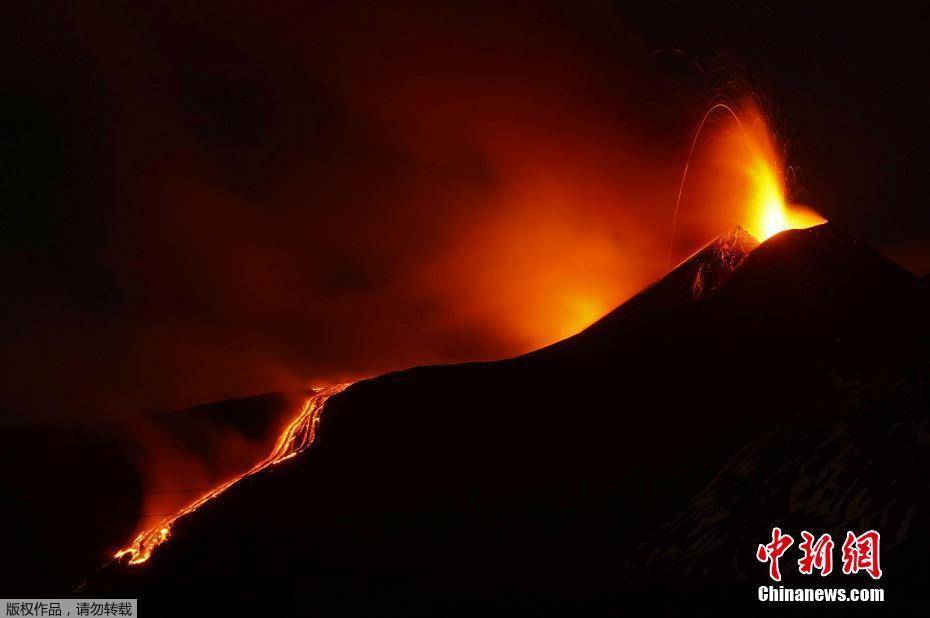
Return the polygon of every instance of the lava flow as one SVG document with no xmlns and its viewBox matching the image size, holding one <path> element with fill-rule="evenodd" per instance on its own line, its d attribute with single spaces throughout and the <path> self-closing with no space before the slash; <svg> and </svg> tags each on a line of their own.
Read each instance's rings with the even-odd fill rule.
<svg viewBox="0 0 930 618">
<path fill-rule="evenodd" d="M 130 557 L 129 564 L 140 564 L 149 559 L 155 549 L 167 539 L 175 522 L 215 498 L 242 479 L 297 455 L 314 441 L 321 414 L 329 398 L 345 390 L 352 383 L 344 383 L 325 388 L 315 389 L 313 395 L 305 402 L 296 418 L 292 420 L 279 437 L 271 453 L 264 459 L 245 472 L 219 485 L 155 526 L 140 533 L 129 546 L 117 552 L 114 557 L 118 559 L 126 556 Z"/>
</svg>

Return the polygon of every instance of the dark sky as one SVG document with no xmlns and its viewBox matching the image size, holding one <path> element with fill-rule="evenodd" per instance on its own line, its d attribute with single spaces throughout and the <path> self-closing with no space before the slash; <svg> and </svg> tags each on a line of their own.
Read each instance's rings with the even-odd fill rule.
<svg viewBox="0 0 930 618">
<path fill-rule="evenodd" d="M 658 2 L 621 12 L 628 16 L 631 27 L 657 47 L 676 47 L 706 62 L 715 56 L 726 55 L 738 61 L 750 83 L 765 93 L 783 142 L 787 142 L 791 164 L 801 168 L 801 201 L 813 204 L 830 220 L 842 222 L 861 239 L 892 252 L 916 272 L 930 272 L 930 213 L 926 209 L 930 188 L 926 180 L 930 160 L 926 147 L 930 133 L 930 87 L 922 77 L 930 54 L 927 32 L 930 25 L 930 8 L 926 3 L 908 2 L 877 4 L 846 2 Z"/>
<path fill-rule="evenodd" d="M 503 8 L 497 3 L 72 3 L 25 3 L 9 8 L 0 28 L 0 108 L 4 117 L 0 170 L 0 267 L 6 290 L 0 322 L 0 419 L 130 415 L 200 401 L 425 363 L 505 356 L 569 334 L 661 274 L 679 174 L 692 130 L 716 92 L 748 84 L 764 103 L 798 176 L 796 197 L 917 272 L 930 271 L 927 140 L 930 133 L 925 5 L 884 3 L 867 10 L 841 3 L 655 2 L 539 3 Z M 682 252 L 721 231 L 719 219 L 683 230 Z"/>
</svg>

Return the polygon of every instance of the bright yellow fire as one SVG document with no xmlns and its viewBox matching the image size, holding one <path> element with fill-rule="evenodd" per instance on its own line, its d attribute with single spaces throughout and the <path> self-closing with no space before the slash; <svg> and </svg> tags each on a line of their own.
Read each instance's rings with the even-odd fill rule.
<svg viewBox="0 0 930 618">
<path fill-rule="evenodd" d="M 790 204 L 786 197 L 786 189 L 780 163 L 774 153 L 767 131 L 763 143 L 754 141 L 749 144 L 750 155 L 746 160 L 746 167 L 744 171 L 749 181 L 750 197 L 745 228 L 762 241 L 784 230 L 810 227 L 824 222 L 823 218 L 805 207 L 797 204 Z"/>
<path fill-rule="evenodd" d="M 757 220 L 749 225 L 749 231 L 762 241 L 782 231 L 790 229 L 801 229 L 824 223 L 824 219 L 812 211 L 798 204 L 787 204 L 784 199 L 778 199 L 775 195 L 761 198 L 761 204 L 758 209 Z"/>
<path fill-rule="evenodd" d="M 680 217 L 689 220 L 692 227 L 703 226 L 708 234 L 718 234 L 737 222 L 761 242 L 784 230 L 805 228 L 824 223 L 824 219 L 805 206 L 790 202 L 786 169 L 776 147 L 775 137 L 756 99 L 748 99 L 738 104 L 718 103 L 709 108 L 697 127 L 682 176 L 672 222 L 666 262 L 670 265 Z"/>
<path fill-rule="evenodd" d="M 755 105 L 741 108 L 735 115 L 736 120 L 722 135 L 723 154 L 730 168 L 735 168 L 742 176 L 747 193 L 744 197 L 746 206 L 743 225 L 752 234 L 762 241 L 784 230 L 810 227 L 825 222 L 823 218 L 804 206 L 789 202 L 784 164 L 775 146 L 773 134 L 760 110 Z"/>
</svg>

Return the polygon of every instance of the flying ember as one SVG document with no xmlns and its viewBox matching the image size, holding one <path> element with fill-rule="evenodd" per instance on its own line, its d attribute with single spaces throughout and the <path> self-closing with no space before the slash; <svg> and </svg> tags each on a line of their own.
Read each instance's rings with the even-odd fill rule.
<svg viewBox="0 0 930 618">
<path fill-rule="evenodd" d="M 299 413 L 288 425 L 280 435 L 271 453 L 264 459 L 245 472 L 223 483 L 209 491 L 196 500 L 160 522 L 155 526 L 140 533 L 129 546 L 115 553 L 114 558 L 129 556 L 129 564 L 140 564 L 149 559 L 156 548 L 168 539 L 172 527 L 176 521 L 194 511 L 215 498 L 242 479 L 295 456 L 310 445 L 315 438 L 321 414 L 329 398 L 345 390 L 351 383 L 344 383 L 333 386 L 314 390 L 313 394 L 304 404 Z"/>
<path fill-rule="evenodd" d="M 745 225 L 748 231 L 762 241 L 784 230 L 805 228 L 824 223 L 824 219 L 806 207 L 789 202 L 785 166 L 776 149 L 772 132 L 764 116 L 755 105 L 745 108 L 723 136 L 724 144 L 730 151 L 734 167 L 745 179 L 748 195 Z"/>
<path fill-rule="evenodd" d="M 777 148 L 774 134 L 764 114 L 753 98 L 738 104 L 717 103 L 707 110 L 695 132 L 682 176 L 673 217 L 667 262 L 670 261 L 677 231 L 684 218 L 712 221 L 717 228 L 740 224 L 761 242 L 786 229 L 806 228 L 823 223 L 824 219 L 808 208 L 790 201 L 787 169 Z"/>
</svg>

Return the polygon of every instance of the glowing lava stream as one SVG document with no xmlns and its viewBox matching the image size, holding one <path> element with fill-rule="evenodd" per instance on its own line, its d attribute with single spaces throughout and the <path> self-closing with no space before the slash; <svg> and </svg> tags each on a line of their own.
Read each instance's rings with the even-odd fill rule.
<svg viewBox="0 0 930 618">
<path fill-rule="evenodd" d="M 149 559 L 155 549 L 166 541 L 175 522 L 218 496 L 242 479 L 295 456 L 305 449 L 314 441 L 321 414 L 329 398 L 345 390 L 352 383 L 345 383 L 314 390 L 313 394 L 304 404 L 296 418 L 288 425 L 279 437 L 272 452 L 264 459 L 245 472 L 221 484 L 153 527 L 140 533 L 129 546 L 117 552 L 113 557 L 119 559 L 126 555 L 130 556 L 129 564 L 140 564 Z"/>
</svg>

